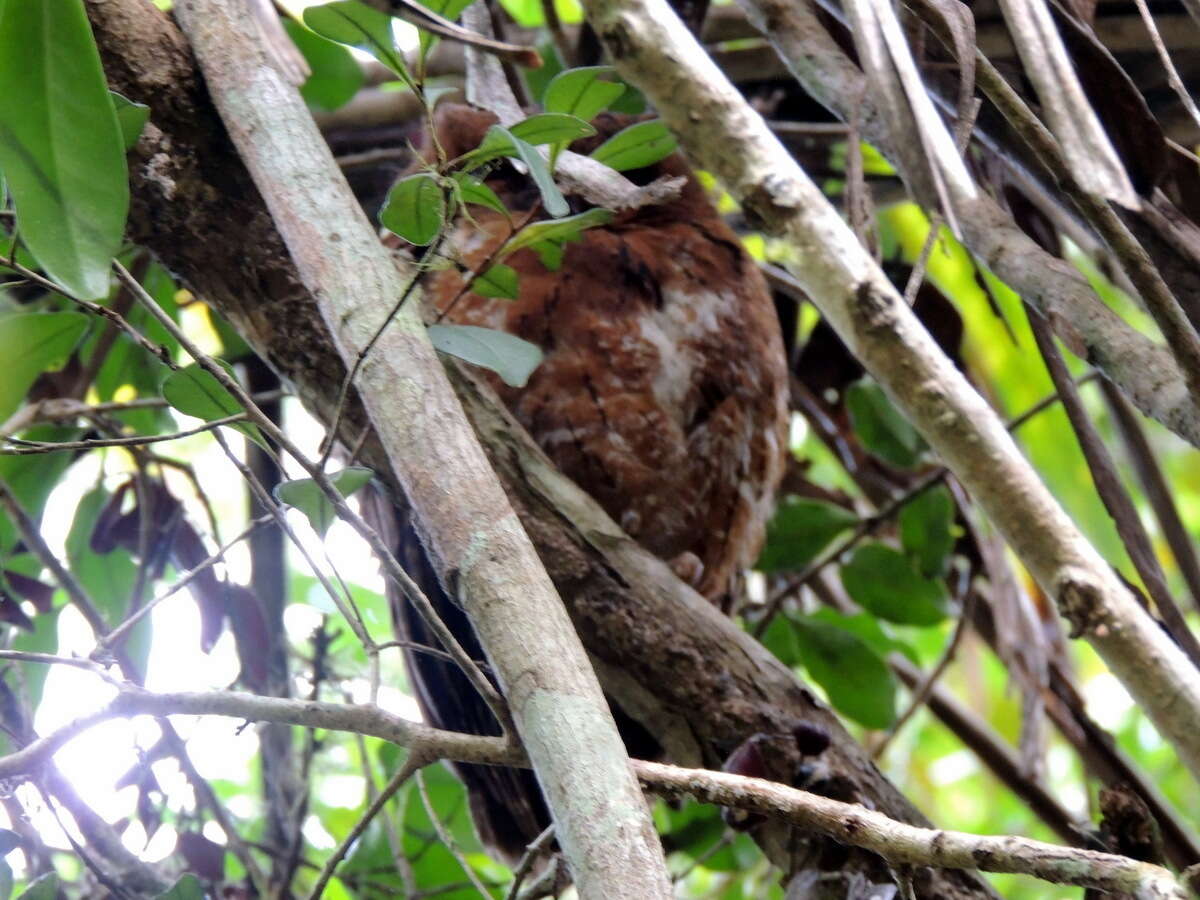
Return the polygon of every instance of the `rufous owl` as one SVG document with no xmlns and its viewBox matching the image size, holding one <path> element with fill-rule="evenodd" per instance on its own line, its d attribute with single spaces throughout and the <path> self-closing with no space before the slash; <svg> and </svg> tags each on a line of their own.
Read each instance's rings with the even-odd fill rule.
<svg viewBox="0 0 1200 900">
<path fill-rule="evenodd" d="M 555 464 L 593 497 L 628 533 L 714 602 L 723 603 L 738 573 L 755 562 L 783 469 L 788 415 L 786 358 L 771 294 L 755 263 L 714 207 L 680 155 L 674 153 L 653 166 L 623 174 L 641 185 L 665 175 L 686 177 L 678 198 L 618 214 L 609 224 L 587 230 L 566 246 L 560 269 L 549 271 L 531 249 L 505 259 L 520 275 L 516 301 L 462 294 L 465 273 L 476 270 L 513 231 L 509 218 L 473 205 L 439 249 L 453 264 L 435 268 L 423 278 L 430 317 L 507 331 L 539 346 L 546 355 L 523 389 L 489 379 L 502 400 Z M 484 841 L 514 857 L 550 822 L 533 777 L 525 772 L 458 765 L 471 795 L 472 810 Z M 498 735 L 498 725 L 455 667 L 429 654 L 409 653 L 409 668 L 427 721 L 443 728 Z M 495 117 L 466 106 L 442 105 L 436 116 L 437 137 L 449 160 L 476 148 Z M 540 199 L 532 180 L 505 162 L 486 179 L 519 223 Z M 461 609 L 442 594 L 442 614 L 475 659 L 483 656 Z M 571 147 L 584 154 L 634 120 L 605 113 L 593 122 L 598 134 Z M 427 589 L 435 580 L 410 528 L 401 557 Z M 408 641 L 437 645 L 408 605 L 398 609 L 398 626 Z M 574 213 L 588 208 L 586 201 L 568 195 Z M 427 139 L 421 153 L 426 163 L 434 156 Z"/>
</svg>

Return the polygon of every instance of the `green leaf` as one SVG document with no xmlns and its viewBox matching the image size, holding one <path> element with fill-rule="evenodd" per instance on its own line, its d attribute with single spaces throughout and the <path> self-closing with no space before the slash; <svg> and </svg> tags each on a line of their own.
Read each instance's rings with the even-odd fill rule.
<svg viewBox="0 0 1200 900">
<path fill-rule="evenodd" d="M 276 499 L 303 512 L 316 532 L 324 537 L 337 515 L 332 503 L 318 484 L 311 477 L 283 482 L 275 487 L 274 492 Z M 330 481 L 343 497 L 349 497 L 368 483 L 374 475 L 372 469 L 361 467 L 349 467 L 329 476 Z"/>
<path fill-rule="evenodd" d="M 9 900 L 12 895 L 14 880 L 13 871 L 6 861 L 0 859 L 0 900 Z M 49 875 L 45 877 L 53 877 Z"/>
<path fill-rule="evenodd" d="M 122 135 L 124 148 L 127 152 L 135 146 L 149 118 L 150 109 L 147 105 L 133 102 L 117 92 L 111 90 L 109 93 L 115 110 Z"/>
<path fill-rule="evenodd" d="M 308 63 L 312 74 L 300 88 L 301 94 L 310 105 L 322 110 L 331 111 L 339 108 L 352 99 L 364 83 L 365 77 L 361 66 L 345 46 L 325 38 L 291 19 L 284 19 L 284 27 Z"/>
<path fill-rule="evenodd" d="M 162 395 L 171 406 L 180 412 L 207 421 L 212 421 L 246 412 L 238 401 L 211 373 L 205 370 L 196 362 L 186 367 L 170 373 L 163 383 Z M 237 422 L 232 426 L 263 447 L 267 446 L 262 434 L 254 424 L 249 422 Z M 232 368 L 226 363 L 218 361 L 230 373 Z"/>
<path fill-rule="evenodd" d="M 846 391 L 846 404 L 856 433 L 866 448 L 891 464 L 903 468 L 909 468 L 916 464 L 925 445 L 920 435 L 895 407 L 876 383 L 863 379 L 851 385 Z"/>
<path fill-rule="evenodd" d="M 510 127 L 509 131 L 512 135 L 533 145 L 556 143 L 564 143 L 595 134 L 596 129 L 582 119 L 575 116 L 561 113 L 545 113 L 532 116 Z"/>
<path fill-rule="evenodd" d="M 422 0 L 422 5 L 431 11 L 451 21 L 456 21 L 461 14 L 474 0 Z M 419 39 L 422 58 L 426 56 L 429 50 L 438 41 L 438 36 L 424 29 L 419 29 Z"/>
<path fill-rule="evenodd" d="M 656 163 L 674 151 L 678 145 L 675 137 L 659 119 L 634 124 L 615 134 L 591 153 L 592 158 L 618 171 L 641 168 Z"/>
<path fill-rule="evenodd" d="M 36 521 L 41 515 L 50 494 L 60 479 L 77 457 L 69 453 L 48 453 L 23 456 L 0 456 L 0 477 L 9 487 L 26 513 Z M 26 439 L 47 442 L 78 440 L 83 434 L 82 428 L 40 425 L 26 431 L 22 436 Z M 9 551 L 16 539 L 15 528 L 6 516 L 0 511 L 0 556 Z"/>
<path fill-rule="evenodd" d="M 0 829 L 0 856 L 5 856 L 21 845 L 21 838 L 17 833 L 8 829 Z"/>
<path fill-rule="evenodd" d="M 938 624 L 947 616 L 947 598 L 945 586 L 939 581 L 926 578 L 915 570 L 910 560 L 901 552 L 879 543 L 861 545 L 841 570 L 841 580 L 846 591 L 857 604 L 881 618 L 898 623 L 925 626 Z"/>
<path fill-rule="evenodd" d="M 491 188 L 478 178 L 465 172 L 458 172 L 453 177 L 458 184 L 460 200 L 465 204 L 472 204 L 484 206 L 508 217 L 509 213 L 503 202 Z"/>
<path fill-rule="evenodd" d="M 908 643 L 887 633 L 878 618 L 867 612 L 852 614 L 845 614 L 829 608 L 821 608 L 808 615 L 808 619 L 814 621 L 822 621 L 850 632 L 863 640 L 879 655 L 884 658 L 892 652 L 899 652 L 905 655 L 915 664 L 920 665 L 922 660 L 915 648 Z"/>
<path fill-rule="evenodd" d="M 5 370 L 0 380 L 0 422 L 5 421 L 18 408 L 32 384 L 42 372 L 58 370 L 66 363 L 88 326 L 88 317 L 82 313 L 63 312 L 59 313 L 18 313 L 0 317 L 0 354 Z"/>
<path fill-rule="evenodd" d="M 546 161 L 535 147 L 515 136 L 507 129 L 499 125 L 493 125 L 486 133 L 479 147 L 466 156 L 466 160 L 474 166 L 501 156 L 518 158 L 525 163 L 531 178 L 539 189 L 544 207 L 551 216 L 562 217 L 569 213 L 569 206 L 551 177 Z"/>
<path fill-rule="evenodd" d="M 205 900 L 205 894 L 200 881 L 194 874 L 189 873 L 184 875 L 169 889 L 158 896 L 157 900 Z"/>
<path fill-rule="evenodd" d="M 83 298 L 94 299 L 108 295 L 109 269 L 122 241 L 129 199 L 124 143 L 82 0 L 10 0 L 0 10 L 0 165 L 16 209 L 18 228 L 24 242 L 48 276 Z"/>
<path fill-rule="evenodd" d="M 543 98 L 543 106 L 548 112 L 567 113 L 588 122 L 619 97 L 625 90 L 625 85 L 602 79 L 615 71 L 612 66 L 593 66 L 566 70 L 556 75 L 547 86 Z"/>
<path fill-rule="evenodd" d="M 496 263 L 483 272 L 476 276 L 471 285 L 471 291 L 482 297 L 509 299 L 516 300 L 519 294 L 519 280 L 518 273 L 510 267 L 502 263 Z"/>
<path fill-rule="evenodd" d="M 801 664 L 800 649 L 795 637 L 795 630 L 786 613 L 774 616 L 761 638 L 761 642 L 782 664 L 792 667 Z"/>
<path fill-rule="evenodd" d="M 436 179 L 428 173 L 419 173 L 407 177 L 396 183 L 389 193 L 386 203 L 380 214 L 380 222 L 391 231 L 413 244 L 422 247 L 432 242 L 442 228 L 446 214 L 444 194 Z"/>
<path fill-rule="evenodd" d="M 768 526 L 765 546 L 754 568 L 767 573 L 801 569 L 814 559 L 837 535 L 856 524 L 858 518 L 854 513 L 832 503 L 806 498 L 789 497 L 780 505 Z"/>
<path fill-rule="evenodd" d="M 29 885 L 25 891 L 21 894 L 19 900 L 54 900 L 58 896 L 59 882 L 57 874 L 49 873 L 40 877 Z"/>
<path fill-rule="evenodd" d="M 954 503 L 948 489 L 941 484 L 927 489 L 903 506 L 899 515 L 900 537 L 904 549 L 916 560 L 919 570 L 928 577 L 935 578 L 944 574 L 947 562 L 955 540 L 953 531 L 954 517 Z"/>
<path fill-rule="evenodd" d="M 112 494 L 100 485 L 84 495 L 77 506 L 65 543 L 66 554 L 70 570 L 83 586 L 88 596 L 93 598 L 104 620 L 111 624 L 119 622 L 130 612 L 129 603 L 137 580 L 137 566 L 129 552 L 120 546 L 102 556 L 92 551 L 90 543 L 98 515 Z M 152 638 L 152 619 L 146 617 L 133 628 L 133 632 L 123 646 L 140 672 L 145 672 Z"/>
<path fill-rule="evenodd" d="M 506 384 L 515 387 L 524 387 L 529 377 L 543 359 L 543 352 L 538 346 L 515 336 L 496 330 L 466 325 L 431 325 L 428 329 L 430 339 L 437 350 L 456 356 L 462 360 L 495 371 Z"/>
<path fill-rule="evenodd" d="M 895 718 L 895 684 L 886 663 L 858 636 L 826 622 L 807 618 L 791 619 L 800 656 L 810 677 L 822 687 L 837 710 L 868 728 L 882 729 L 891 725 Z"/>
<path fill-rule="evenodd" d="M 570 208 L 554 181 L 552 177 L 546 161 L 535 147 L 511 134 L 511 132 L 506 132 L 513 142 L 518 156 L 527 165 L 531 177 L 538 189 L 546 212 L 557 219 L 567 215 Z"/>
<path fill-rule="evenodd" d="M 364 49 L 395 73 L 412 88 L 414 84 L 405 64 L 403 57 L 396 47 L 392 30 L 392 18 L 355 0 L 336 0 L 338 1 L 306 9 L 303 15 L 304 24 L 318 35 L 334 42 Z"/>
<path fill-rule="evenodd" d="M 532 223 L 521 230 L 504 248 L 504 254 L 508 255 L 524 248 L 547 241 L 560 241 L 577 239 L 580 233 L 586 229 L 603 225 L 613 221 L 613 211 L 603 208 L 595 208 L 575 215 L 550 221 Z"/>
</svg>

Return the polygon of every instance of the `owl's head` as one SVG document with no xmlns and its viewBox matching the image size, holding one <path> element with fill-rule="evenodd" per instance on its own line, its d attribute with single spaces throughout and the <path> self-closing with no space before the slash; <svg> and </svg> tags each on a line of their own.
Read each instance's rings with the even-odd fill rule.
<svg viewBox="0 0 1200 900">
<path fill-rule="evenodd" d="M 682 218 L 713 215 L 711 206 L 680 153 L 673 153 L 653 165 L 620 173 L 630 181 L 642 187 L 661 177 L 683 176 L 688 180 L 678 198 L 668 203 L 646 208 L 637 214 L 638 219 L 648 216 L 676 216 Z M 438 141 L 447 159 L 452 160 L 469 152 L 481 144 L 488 129 L 497 123 L 497 117 L 491 113 L 468 105 L 443 103 L 434 114 L 434 126 Z M 514 210 L 527 209 L 537 200 L 538 192 L 531 180 L 508 165 L 500 165 L 487 178 L 488 185 Z M 623 129 L 650 116 L 631 116 L 605 112 L 591 120 L 596 133 L 571 143 L 569 150 L 587 156 L 608 139 Z M 435 162 L 436 154 L 428 133 L 423 133 L 418 149 L 419 159 L 412 169 Z M 575 212 L 589 207 L 582 199 L 567 195 Z"/>
</svg>

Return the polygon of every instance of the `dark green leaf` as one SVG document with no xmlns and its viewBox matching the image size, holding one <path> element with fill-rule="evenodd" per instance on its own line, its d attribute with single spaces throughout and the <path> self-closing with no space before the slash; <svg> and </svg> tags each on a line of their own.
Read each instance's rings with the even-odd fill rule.
<svg viewBox="0 0 1200 900">
<path fill-rule="evenodd" d="M 11 868 L 6 861 L 0 859 L 0 900 L 8 900 L 11 898 L 14 884 L 14 876 Z M 47 875 L 46 877 L 57 877 L 55 876 Z"/>
<path fill-rule="evenodd" d="M 128 180 L 123 139 L 82 0 L 14 0 L 0 7 L 0 167 L 16 208 L 18 227 L 23 240 L 48 275 L 82 298 L 96 299 L 108 294 L 110 263 L 121 245 L 129 202 Z"/>
<path fill-rule="evenodd" d="M 0 829 L 0 856 L 4 856 L 21 845 L 21 838 L 17 833 L 7 829 Z"/>
<path fill-rule="evenodd" d="M 412 87 L 413 83 L 402 56 L 396 47 L 392 30 L 392 18 L 356 0 L 339 0 L 324 5 L 305 9 L 302 20 L 313 32 L 331 41 L 364 49 L 399 76 L 401 80 Z"/>
<path fill-rule="evenodd" d="M 514 136 L 532 145 L 555 143 L 565 143 L 596 133 L 595 129 L 584 120 L 575 116 L 562 113 L 545 113 L 532 116 L 510 127 L 509 131 Z"/>
<path fill-rule="evenodd" d="M 854 513 L 834 504 L 806 498 L 788 497 L 778 508 L 768 527 L 766 545 L 754 567 L 767 573 L 801 569 L 814 559 L 837 535 L 854 525 L 859 520 Z"/>
<path fill-rule="evenodd" d="M 184 875 L 169 889 L 158 896 L 157 900 L 205 900 L 205 895 L 202 885 L 195 875 L 189 873 Z"/>
<path fill-rule="evenodd" d="M 26 513 L 35 520 L 40 517 L 50 494 L 63 474 L 76 458 L 71 453 L 49 453 L 24 456 L 0 456 L 0 477 L 9 487 Z M 30 440 L 48 442 L 78 440 L 84 433 L 80 428 L 40 425 L 26 431 L 21 437 Z M 0 556 L 11 550 L 16 537 L 15 530 L 7 516 L 0 512 Z"/>
<path fill-rule="evenodd" d="M 773 618 L 762 636 L 761 643 L 784 664 L 790 667 L 801 664 L 800 649 L 795 637 L 794 628 L 786 615 L 778 614 Z"/>
<path fill-rule="evenodd" d="M 29 885 L 25 891 L 21 894 L 19 900 L 54 900 L 58 896 L 59 882 L 57 874 L 49 873 L 40 877 Z"/>
<path fill-rule="evenodd" d="M 336 516 L 333 505 L 318 484 L 311 477 L 283 482 L 275 487 L 274 492 L 276 499 L 303 512 L 316 532 L 324 537 Z M 373 470 L 362 467 L 349 467 L 329 476 L 330 481 L 343 497 L 349 497 L 368 483 L 373 476 Z"/>
<path fill-rule="evenodd" d="M 949 555 L 954 543 L 953 525 L 954 521 L 954 503 L 949 491 L 941 484 L 927 489 L 905 505 L 899 513 L 900 536 L 903 547 L 917 562 L 919 570 L 928 577 L 935 578 L 944 574 Z"/>
<path fill-rule="evenodd" d="M 807 618 L 816 621 L 822 621 L 850 632 L 861 638 L 879 655 L 886 658 L 889 653 L 900 652 L 910 659 L 914 664 L 921 665 L 921 657 L 911 645 L 885 632 L 880 620 L 870 613 L 863 612 L 850 615 L 828 608 L 821 608 L 810 614 Z"/>
<path fill-rule="evenodd" d="M 592 158 L 618 171 L 624 171 L 648 166 L 659 161 L 674 151 L 677 145 L 675 137 L 659 119 L 634 124 L 617 133 L 602 144 L 591 154 Z"/>
<path fill-rule="evenodd" d="M 497 330 L 465 325 L 431 325 L 428 330 L 430 340 L 438 350 L 496 372 L 506 384 L 522 388 L 541 361 L 544 355 L 538 346 L 515 336 Z"/>
<path fill-rule="evenodd" d="M 462 203 L 480 205 L 493 210 L 507 217 L 509 213 L 503 202 L 493 190 L 478 178 L 467 173 L 460 172 L 453 177 L 459 186 L 459 193 Z"/>
<path fill-rule="evenodd" d="M 444 194 L 436 179 L 428 173 L 418 173 L 400 180 L 392 189 L 380 214 L 380 222 L 391 231 L 413 244 L 423 247 L 432 242 L 442 228 L 446 215 Z"/>
<path fill-rule="evenodd" d="M 311 105 L 319 109 L 330 111 L 337 109 L 350 100 L 364 84 L 365 79 L 362 67 L 345 46 L 325 38 L 291 19 L 284 19 L 284 25 L 289 35 L 308 63 L 312 74 L 300 89 L 303 97 Z"/>
<path fill-rule="evenodd" d="M 518 273 L 510 267 L 502 263 L 496 263 L 480 274 L 473 281 L 471 287 L 472 291 L 482 297 L 509 299 L 517 299 L 519 292 L 519 284 Z"/>
<path fill-rule="evenodd" d="M 619 97 L 625 90 L 625 85 L 602 79 L 615 71 L 611 66 L 593 66 L 567 70 L 559 73 L 547 86 L 543 99 L 543 106 L 549 112 L 567 113 L 588 122 Z"/>
<path fill-rule="evenodd" d="M 873 381 L 861 380 L 850 386 L 846 393 L 846 404 L 856 433 L 866 448 L 888 462 L 902 468 L 912 467 L 918 462 L 924 443 L 919 434 L 895 407 L 880 388 Z"/>
<path fill-rule="evenodd" d="M 504 251 L 506 255 L 545 241 L 558 241 L 575 239 L 584 230 L 606 224 L 613 220 L 613 212 L 603 208 L 595 208 L 585 212 L 551 221 L 536 222 L 525 227 L 509 242 Z"/>
<path fill-rule="evenodd" d="M 808 673 L 825 691 L 834 707 L 840 712 L 869 728 L 882 729 L 891 725 L 895 717 L 895 685 L 890 671 L 884 661 L 858 636 L 828 623 L 808 618 L 792 619 L 800 655 Z"/>
<path fill-rule="evenodd" d="M 0 357 L 3 361 L 4 373 L 0 380 L 0 422 L 4 421 L 18 408 L 35 379 L 44 371 L 56 371 L 66 363 L 88 326 L 88 317 L 82 313 L 63 312 L 59 313 L 18 313 L 0 317 Z"/>
<path fill-rule="evenodd" d="M 939 581 L 926 578 L 916 571 L 910 560 L 903 553 L 879 543 L 867 543 L 856 549 L 851 560 L 841 568 L 842 583 L 850 597 L 863 608 L 881 618 L 899 623 L 924 626 L 938 624 L 947 616 L 947 597 L 944 585 Z"/>
<path fill-rule="evenodd" d="M 149 118 L 149 108 L 146 104 L 134 103 L 115 91 L 109 91 L 121 130 L 125 151 L 131 150 L 135 146 Z"/>
<path fill-rule="evenodd" d="M 183 413 L 207 421 L 211 421 L 239 414 L 245 411 L 236 398 L 210 373 L 205 370 L 196 362 L 186 367 L 172 372 L 162 384 L 162 395 L 172 407 Z M 261 446 L 266 446 L 265 441 L 255 424 L 248 422 L 240 422 L 232 425 Z M 227 371 L 231 371 L 228 364 L 223 364 Z"/>
</svg>

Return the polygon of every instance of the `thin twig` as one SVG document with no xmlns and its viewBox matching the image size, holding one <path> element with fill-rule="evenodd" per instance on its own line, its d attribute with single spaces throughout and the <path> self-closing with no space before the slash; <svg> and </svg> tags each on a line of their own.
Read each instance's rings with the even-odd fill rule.
<svg viewBox="0 0 1200 900">
<path fill-rule="evenodd" d="M 326 862 L 309 895 L 309 900 L 319 900 L 338 865 L 365 830 L 370 823 L 408 779 L 429 761 L 415 748 L 409 756 L 367 808 Z M 486 890 L 481 896 L 488 896 Z"/>
</svg>

